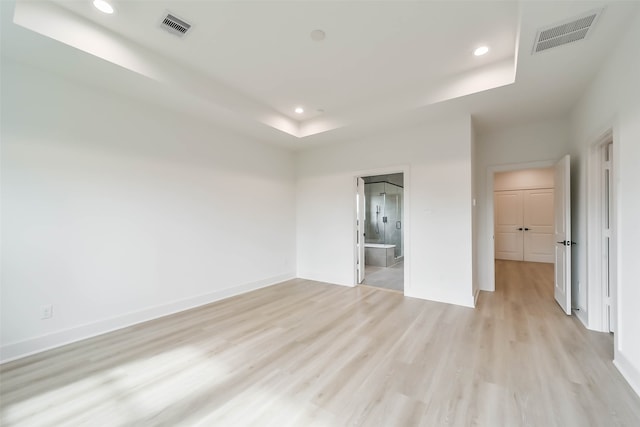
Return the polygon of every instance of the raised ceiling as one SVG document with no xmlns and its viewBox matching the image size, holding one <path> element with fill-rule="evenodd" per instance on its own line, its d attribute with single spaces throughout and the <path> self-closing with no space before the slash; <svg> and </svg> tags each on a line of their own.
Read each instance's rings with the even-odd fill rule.
<svg viewBox="0 0 640 427">
<path fill-rule="evenodd" d="M 396 1 L 127 1 L 111 1 L 117 12 L 108 16 L 96 10 L 89 1 L 17 1 L 13 21 L 21 26 L 103 60 L 93 66 L 118 81 L 144 80 L 163 87 L 164 95 L 152 95 L 153 101 L 192 111 L 205 118 L 260 133 L 263 128 L 267 140 L 279 139 L 295 147 L 309 141 L 331 140 L 377 126 L 456 112 L 472 114 L 486 126 L 520 118 L 516 109 L 529 116 L 565 115 L 638 8 L 636 2 Z M 536 30 L 599 7 L 606 7 L 596 27 L 586 40 L 531 56 Z M 162 29 L 159 23 L 168 12 L 192 24 L 188 34 L 180 38 Z M 472 51 L 481 44 L 490 46 L 489 54 L 476 58 Z M 323 41 L 314 41 L 309 34 L 319 28 L 327 34 Z M 149 85 L 149 90 L 136 89 L 143 98 L 155 91 Z M 297 106 L 305 107 L 303 115 L 293 112 Z"/>
</svg>

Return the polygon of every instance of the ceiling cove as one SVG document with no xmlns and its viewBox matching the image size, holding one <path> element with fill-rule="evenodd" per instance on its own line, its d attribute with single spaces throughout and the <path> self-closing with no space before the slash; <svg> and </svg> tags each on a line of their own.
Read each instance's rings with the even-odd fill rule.
<svg viewBox="0 0 640 427">
<path fill-rule="evenodd" d="M 194 1 L 113 2 L 115 12 L 108 15 L 98 12 L 89 1 L 35 1 L 17 0 L 13 22 L 23 27 L 95 56 L 193 97 L 213 111 L 221 109 L 297 138 L 303 138 L 364 122 L 412 111 L 453 99 L 511 84 L 515 82 L 519 17 L 517 2 L 211 2 Z M 473 52 L 482 44 L 491 47 L 486 55 L 476 57 Z M 179 28 L 181 37 L 173 35 Z"/>
</svg>

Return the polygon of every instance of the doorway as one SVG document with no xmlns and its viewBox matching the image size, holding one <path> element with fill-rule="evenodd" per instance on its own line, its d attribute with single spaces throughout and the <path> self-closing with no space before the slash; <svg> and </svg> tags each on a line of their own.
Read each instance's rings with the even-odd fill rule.
<svg viewBox="0 0 640 427">
<path fill-rule="evenodd" d="M 358 283 L 386 289 L 404 292 L 404 248 L 405 244 L 404 233 L 404 172 L 380 175 L 371 175 L 358 178 L 357 210 L 358 278 Z"/>
<path fill-rule="evenodd" d="M 571 211 L 570 164 L 571 160 L 569 155 L 565 155 L 558 161 L 547 161 L 508 165 L 493 166 L 488 168 L 486 189 L 489 203 L 487 227 L 490 231 L 488 254 L 495 254 L 495 209 L 493 196 L 495 172 L 518 171 L 526 169 L 553 167 L 554 223 L 553 241 L 554 245 L 554 261 L 548 265 L 553 265 L 553 275 L 552 281 L 554 299 L 567 315 L 572 315 L 571 268 L 571 261 L 572 245 L 576 244 L 571 240 Z M 496 265 L 497 261 L 494 255 L 487 264 L 488 270 L 488 290 L 496 291 Z M 522 262 L 520 261 L 503 261 L 507 262 Z"/>
<path fill-rule="evenodd" d="M 554 191 L 555 171 L 552 167 L 500 171 L 494 172 L 493 185 L 494 260 L 496 291 L 510 294 L 526 283 L 535 283 L 537 296 L 553 301 L 554 293 L 555 230 L 554 225 Z M 531 281 L 529 275 L 535 276 L 537 280 Z"/>
</svg>

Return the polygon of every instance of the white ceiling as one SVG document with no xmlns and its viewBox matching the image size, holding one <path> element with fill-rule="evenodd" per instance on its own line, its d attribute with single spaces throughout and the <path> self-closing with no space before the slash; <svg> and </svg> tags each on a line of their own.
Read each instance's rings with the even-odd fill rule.
<svg viewBox="0 0 640 427">
<path fill-rule="evenodd" d="M 275 142 L 296 148 L 349 138 L 379 129 L 461 113 L 471 113 L 480 131 L 527 119 L 563 116 L 570 110 L 638 9 L 638 2 L 456 1 L 136 1 L 112 0 L 116 13 L 107 16 L 94 9 L 90 0 L 18 1 L 13 14 L 12 3 L 2 2 L 3 56 L 33 63 L 92 85 L 161 104 Z M 592 34 L 585 40 L 531 56 L 536 30 L 601 6 L 607 6 Z M 187 36 L 179 38 L 160 28 L 160 22 L 168 11 L 194 25 Z M 489 44 L 491 51 L 483 57 L 472 56 L 475 46 Z M 325 41 L 312 41 L 310 31 L 322 28 L 327 34 Z M 300 116 L 292 110 L 302 105 L 306 112 Z"/>
</svg>

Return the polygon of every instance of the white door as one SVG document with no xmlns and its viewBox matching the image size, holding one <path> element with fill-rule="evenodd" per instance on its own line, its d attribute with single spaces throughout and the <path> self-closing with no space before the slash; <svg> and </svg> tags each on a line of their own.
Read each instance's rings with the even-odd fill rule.
<svg viewBox="0 0 640 427">
<path fill-rule="evenodd" d="M 555 261 L 554 284 L 554 295 L 556 300 L 568 316 L 571 315 L 571 249 L 570 188 L 570 156 L 566 155 L 555 165 L 555 196 L 554 200 L 555 216 Z"/>
<path fill-rule="evenodd" d="M 523 232 L 524 244 L 524 261 L 552 263 L 554 260 L 554 210 L 553 206 L 554 200 L 554 193 L 553 189 L 539 189 L 537 190 L 525 190 L 523 193 L 523 219 L 524 228 Z"/>
<path fill-rule="evenodd" d="M 365 211 L 365 184 L 363 178 L 357 178 L 357 191 L 356 200 L 357 204 L 356 237 L 357 263 L 357 282 L 358 284 L 362 283 L 365 277 L 365 222 L 366 218 Z"/>
<path fill-rule="evenodd" d="M 523 261 L 523 226 L 522 222 L 523 214 L 522 191 L 502 191 L 494 193 L 495 225 L 495 258 L 498 259 Z"/>
</svg>

